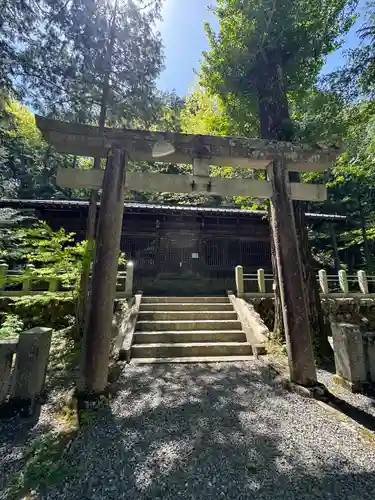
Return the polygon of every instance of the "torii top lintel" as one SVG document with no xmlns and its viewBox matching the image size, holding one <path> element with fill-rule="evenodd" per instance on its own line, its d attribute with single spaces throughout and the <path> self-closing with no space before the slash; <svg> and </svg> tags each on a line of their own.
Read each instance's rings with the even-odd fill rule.
<svg viewBox="0 0 375 500">
<path fill-rule="evenodd" d="M 106 157 L 110 149 L 114 146 L 126 150 L 131 159 L 141 161 L 155 161 L 152 152 L 154 145 L 162 139 L 172 143 L 176 151 L 156 161 L 191 164 L 194 158 L 206 158 L 211 165 L 227 166 L 260 169 L 265 169 L 270 162 L 276 158 L 282 156 L 287 160 L 289 170 L 304 172 L 315 171 L 323 171 L 331 167 L 340 152 L 339 148 L 328 148 L 318 145 L 314 146 L 267 140 L 203 135 L 192 135 L 169 132 L 158 132 L 139 130 L 105 128 L 102 133 L 98 127 L 63 122 L 36 116 L 36 122 L 45 139 L 60 152 L 91 157 Z"/>
</svg>

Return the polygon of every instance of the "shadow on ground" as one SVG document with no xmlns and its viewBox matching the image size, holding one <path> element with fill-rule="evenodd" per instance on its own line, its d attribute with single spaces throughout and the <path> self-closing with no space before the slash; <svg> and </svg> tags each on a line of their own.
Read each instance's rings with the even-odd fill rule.
<svg viewBox="0 0 375 500">
<path fill-rule="evenodd" d="M 7 498 L 6 488 L 11 480 L 14 472 L 19 470 L 25 465 L 25 450 L 28 444 L 32 440 L 36 440 L 49 433 L 51 429 L 49 422 L 45 424 L 38 422 L 39 416 L 39 411 L 32 418 L 26 419 L 6 419 L 0 421 L 0 499 Z"/>
<path fill-rule="evenodd" d="M 46 499 L 150 499 L 262 499 L 373 499 L 375 490 L 375 448 L 361 441 L 358 435 L 344 426 L 314 402 L 286 392 L 275 383 L 272 373 L 258 361 L 248 363 L 128 366 L 120 377 L 117 396 L 108 407 L 101 409 L 80 432 L 63 459 L 70 470 L 62 482 L 47 491 L 39 491 L 37 498 Z"/>
</svg>

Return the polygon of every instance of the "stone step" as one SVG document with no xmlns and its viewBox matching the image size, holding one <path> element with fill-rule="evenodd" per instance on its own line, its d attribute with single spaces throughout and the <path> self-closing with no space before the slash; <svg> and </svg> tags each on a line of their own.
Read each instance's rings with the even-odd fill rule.
<svg viewBox="0 0 375 500">
<path fill-rule="evenodd" d="M 232 356 L 243 355 L 248 356 L 252 354 L 252 349 L 251 345 L 245 342 L 241 343 L 237 342 L 219 342 L 215 343 L 165 343 L 143 344 L 134 344 L 132 348 L 132 358 L 171 358 L 180 357 L 203 356 Z"/>
<path fill-rule="evenodd" d="M 227 296 L 217 297 L 179 297 L 176 296 L 172 297 L 142 297 L 142 304 L 157 303 L 195 303 L 193 302 L 202 303 L 229 303 L 229 299 Z"/>
<path fill-rule="evenodd" d="M 210 303 L 210 302 L 203 303 L 197 302 L 186 303 L 182 302 L 168 303 L 145 303 L 141 302 L 140 310 L 141 312 L 146 311 L 233 311 L 233 307 L 231 303 L 227 302 Z"/>
<path fill-rule="evenodd" d="M 210 363 L 242 361 L 254 361 L 254 355 L 234 355 L 232 356 L 190 356 L 184 357 L 162 358 L 136 358 L 132 359 L 131 363 L 142 364 L 151 364 L 174 363 Z"/>
<path fill-rule="evenodd" d="M 230 311 L 141 311 L 138 317 L 139 321 L 164 321 L 162 320 L 170 321 L 183 320 L 181 321 L 192 320 L 211 320 L 215 321 L 220 320 L 236 320 L 238 319 L 236 311 Z"/>
<path fill-rule="evenodd" d="M 175 343 L 192 343 L 196 342 L 200 343 L 213 342 L 246 342 L 246 336 L 244 332 L 235 330 L 221 331 L 202 331 L 196 330 L 194 331 L 172 331 L 136 332 L 134 342 L 136 344 L 144 344 L 149 343 L 153 344 L 158 343 L 168 344 Z"/>
<path fill-rule="evenodd" d="M 203 330 L 242 330 L 241 322 L 237 320 L 196 320 L 198 321 L 190 320 L 180 320 L 170 321 L 163 320 L 159 321 L 137 321 L 136 327 L 136 331 L 180 331 Z"/>
</svg>

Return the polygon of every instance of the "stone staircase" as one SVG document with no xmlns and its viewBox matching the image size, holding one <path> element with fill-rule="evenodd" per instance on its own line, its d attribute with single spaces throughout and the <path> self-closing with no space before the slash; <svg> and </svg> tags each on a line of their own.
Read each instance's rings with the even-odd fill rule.
<svg viewBox="0 0 375 500">
<path fill-rule="evenodd" d="M 136 362 L 174 362 L 247 360 L 252 358 L 252 347 L 247 341 L 239 320 L 228 297 L 142 297 L 131 353 L 132 360 Z"/>
</svg>

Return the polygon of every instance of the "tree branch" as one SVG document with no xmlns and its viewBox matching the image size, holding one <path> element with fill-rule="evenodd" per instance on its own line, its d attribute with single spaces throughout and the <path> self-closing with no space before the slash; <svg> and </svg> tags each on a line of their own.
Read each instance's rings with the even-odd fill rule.
<svg viewBox="0 0 375 500">
<path fill-rule="evenodd" d="M 142 11 L 147 9 L 152 6 L 152 5 L 157 3 L 157 0 L 151 0 L 149 3 L 142 7 L 138 8 L 138 11 Z"/>
<path fill-rule="evenodd" d="M 268 34 L 270 25 L 272 21 L 274 15 L 276 11 L 276 1 L 278 0 L 273 0 L 272 10 L 271 11 L 268 19 L 266 22 L 266 27 L 263 33 L 263 36 L 260 44 L 259 51 L 261 53 L 265 63 L 267 64 L 268 62 L 267 57 L 263 49 L 263 46 L 265 42 L 266 37 Z"/>
</svg>

